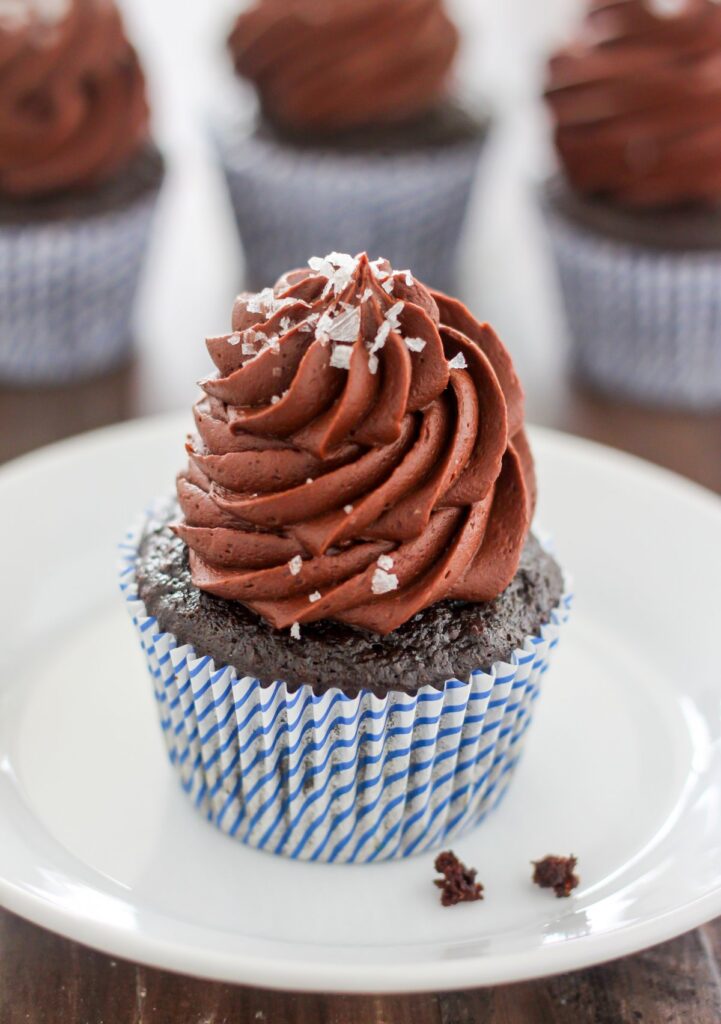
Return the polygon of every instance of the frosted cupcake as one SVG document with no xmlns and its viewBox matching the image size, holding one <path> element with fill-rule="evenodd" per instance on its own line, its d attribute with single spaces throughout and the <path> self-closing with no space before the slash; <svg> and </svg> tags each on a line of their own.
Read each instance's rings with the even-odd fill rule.
<svg viewBox="0 0 721 1024">
<path fill-rule="evenodd" d="M 144 79 L 137 57 L 126 38 L 117 8 L 105 0 L 20 0 L 0 5 L 0 380 L 21 383 L 52 383 L 66 381 L 102 371 L 122 361 L 131 351 L 131 309 L 163 171 L 161 158 L 150 141 Z"/>
<path fill-rule="evenodd" d="M 555 125 L 555 140 L 563 174 L 547 185 L 544 198 L 572 334 L 576 369 L 584 379 L 603 390 L 644 400 L 702 408 L 721 404 L 721 10 L 713 0 L 646 0 L 597 0 L 590 4 L 578 39 L 551 59 L 546 97 Z"/>
<path fill-rule="evenodd" d="M 238 18 L 228 43 L 237 72 L 255 87 L 261 112 L 257 124 L 245 128 L 236 122 L 222 135 L 221 152 L 245 255 L 248 284 L 256 289 L 277 278 L 288 265 L 304 263 L 308 253 L 342 248 L 390 258 L 399 267 L 413 266 L 422 279 L 447 290 L 452 285 L 456 251 L 486 129 L 451 99 L 451 76 L 459 39 L 440 0 L 345 0 L 258 0 Z"/>
<path fill-rule="evenodd" d="M 123 544 L 121 585 L 150 669 L 169 755 L 190 798 L 217 827 L 254 847 L 303 859 L 358 862 L 405 856 L 443 844 L 479 822 L 499 801 L 515 768 L 569 601 L 558 565 L 530 531 L 536 491 L 533 463 L 523 423 L 523 395 L 508 354 L 495 333 L 455 300 L 429 290 L 407 271 L 395 272 L 388 262 L 334 254 L 283 276 L 271 290 L 239 296 L 233 312 L 232 333 L 206 342 L 217 372 L 202 383 L 203 395 L 194 409 L 197 432 L 187 441 L 188 465 L 177 478 L 177 498 L 150 511 Z"/>
</svg>

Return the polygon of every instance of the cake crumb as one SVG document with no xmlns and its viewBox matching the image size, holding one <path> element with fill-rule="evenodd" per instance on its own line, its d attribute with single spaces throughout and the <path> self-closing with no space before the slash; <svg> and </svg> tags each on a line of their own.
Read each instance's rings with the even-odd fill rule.
<svg viewBox="0 0 721 1024">
<path fill-rule="evenodd" d="M 572 855 L 568 857 L 549 855 L 540 860 L 531 862 L 534 868 L 532 879 L 535 884 L 542 888 L 553 888 L 557 897 L 569 897 L 572 890 L 578 886 L 580 879 L 574 870 L 577 864 L 577 858 Z"/>
<path fill-rule="evenodd" d="M 468 868 L 460 861 L 452 851 L 444 851 L 437 856 L 434 866 L 436 871 L 445 877 L 441 879 L 435 879 L 434 883 L 441 891 L 441 904 L 446 907 L 455 905 L 461 902 L 471 902 L 483 899 L 483 885 L 476 881 L 477 869 Z"/>
</svg>

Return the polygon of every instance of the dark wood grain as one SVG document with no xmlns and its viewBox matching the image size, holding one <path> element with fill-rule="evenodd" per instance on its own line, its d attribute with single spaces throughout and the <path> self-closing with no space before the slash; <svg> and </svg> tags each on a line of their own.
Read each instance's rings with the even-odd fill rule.
<svg viewBox="0 0 721 1024">
<path fill-rule="evenodd" d="M 244 1024 L 627 1024 L 717 1024 L 721 1019 L 721 919 L 691 933 L 640 954 L 593 969 L 514 986 L 426 996 L 366 998 L 285 994 L 199 981 L 113 959 L 52 934 L 0 910 L 0 1024 Z M 547 419 L 548 424 L 631 452 L 670 468 L 721 493 L 721 415 L 695 416 L 622 406 L 569 387 Z M 57 391 L 0 391 L 0 461 L 56 439 L 145 412 L 138 398 L 138 366 L 130 366 L 102 380 Z"/>
</svg>

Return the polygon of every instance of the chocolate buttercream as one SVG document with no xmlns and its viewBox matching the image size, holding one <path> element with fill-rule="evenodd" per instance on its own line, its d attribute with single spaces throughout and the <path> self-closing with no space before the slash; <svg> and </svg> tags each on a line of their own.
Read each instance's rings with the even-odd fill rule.
<svg viewBox="0 0 721 1024">
<path fill-rule="evenodd" d="M 536 501 L 533 465 L 523 423 L 523 394 L 508 353 L 490 326 L 477 322 L 459 301 L 428 290 L 407 271 L 393 271 L 386 261 L 333 254 L 283 276 L 271 290 L 239 296 L 233 311 L 232 334 L 208 339 L 207 346 L 218 373 L 201 382 L 204 395 L 194 408 L 197 433 L 188 440 L 189 467 L 178 477 L 177 496 L 185 519 L 174 528 L 189 547 L 193 584 L 217 597 L 240 602 L 279 629 L 327 618 L 386 635 L 424 608 L 446 599 L 484 602 L 501 594 L 516 572 Z"/>
<path fill-rule="evenodd" d="M 277 125 L 293 130 L 332 133 L 345 129 L 401 122 L 429 111 L 444 97 L 458 44 L 458 32 L 448 17 L 441 0 L 332 0 L 258 0 L 237 19 L 228 42 L 237 72 L 255 84 L 265 116 Z"/>
<path fill-rule="evenodd" d="M 107 0 L 73 0 L 51 3 L 27 2 L 0 9 L 0 193 L 10 196 L 31 197 L 80 190 L 105 182 L 125 166 L 148 140 L 148 115 L 143 74 L 136 55 L 126 37 L 118 10 Z"/>
<path fill-rule="evenodd" d="M 572 186 L 583 194 L 605 196 L 618 203 L 636 207 L 668 207 L 689 203 L 717 203 L 721 197 L 721 6 L 713 0 L 591 0 L 579 38 L 551 59 L 546 97 L 555 122 L 555 139 L 560 159 Z"/>
</svg>

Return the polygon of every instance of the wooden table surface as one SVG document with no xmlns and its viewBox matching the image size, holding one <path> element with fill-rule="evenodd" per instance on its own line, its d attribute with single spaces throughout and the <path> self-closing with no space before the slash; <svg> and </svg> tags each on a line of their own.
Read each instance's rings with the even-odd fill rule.
<svg viewBox="0 0 721 1024">
<path fill-rule="evenodd" d="M 116 960 L 49 933 L 9 913 L 0 910 L 0 1024 L 256 1024 L 544 1024 L 636 1024 L 717 1024 L 721 1019 L 721 919 L 691 933 L 640 954 L 604 966 L 534 982 L 483 990 L 427 996 L 368 997 L 283 994 L 196 980 Z M 545 423 L 624 449 L 668 467 L 721 493 L 721 415 L 695 416 L 623 407 L 567 386 Z M 146 412 L 138 403 L 140 368 L 135 365 L 95 382 L 61 390 L 41 392 L 0 390 L 0 462 L 62 437 Z"/>
</svg>

